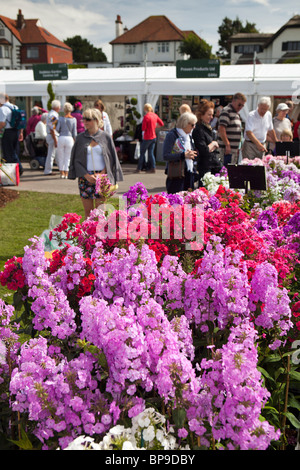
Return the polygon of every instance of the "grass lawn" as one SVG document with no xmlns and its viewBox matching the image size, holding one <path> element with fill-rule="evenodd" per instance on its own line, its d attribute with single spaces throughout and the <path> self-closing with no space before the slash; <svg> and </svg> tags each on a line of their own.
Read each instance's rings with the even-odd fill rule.
<svg viewBox="0 0 300 470">
<path fill-rule="evenodd" d="M 70 195 L 21 191 L 19 197 L 15 200 L 10 202 L 4 207 L 0 209 L 0 271 L 2 271 L 6 261 L 14 256 L 23 256 L 24 252 L 23 247 L 29 244 L 28 240 L 35 235 L 40 236 L 44 230 L 48 229 L 50 218 L 52 214 L 62 216 L 66 213 L 76 213 L 82 215 L 82 221 L 84 218 L 84 213 L 79 195 Z M 6 297 L 10 291 L 0 285 L 0 298 Z"/>
</svg>

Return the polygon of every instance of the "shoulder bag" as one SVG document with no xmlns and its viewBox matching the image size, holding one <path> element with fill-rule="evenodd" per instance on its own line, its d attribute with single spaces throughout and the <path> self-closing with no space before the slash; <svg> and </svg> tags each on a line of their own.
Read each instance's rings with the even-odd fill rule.
<svg viewBox="0 0 300 470">
<path fill-rule="evenodd" d="M 168 169 L 167 174 L 170 179 L 184 178 L 185 174 L 185 160 L 180 159 L 180 160 L 173 161 L 169 161 L 168 164 Z M 172 151 L 172 153 L 177 153 L 186 151 L 185 150 L 184 143 L 177 132 L 176 133 L 178 137 L 175 141 Z"/>
</svg>

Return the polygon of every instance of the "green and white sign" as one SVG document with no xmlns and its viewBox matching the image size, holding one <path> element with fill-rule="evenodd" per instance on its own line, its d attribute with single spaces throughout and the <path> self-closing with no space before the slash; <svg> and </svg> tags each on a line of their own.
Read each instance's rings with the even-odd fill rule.
<svg viewBox="0 0 300 470">
<path fill-rule="evenodd" d="M 220 61 L 217 59 L 192 59 L 190 60 L 178 60 L 176 63 L 176 78 L 218 78 L 220 75 Z"/>
<path fill-rule="evenodd" d="M 67 80 L 68 78 L 68 68 L 67 64 L 63 63 L 60 64 L 58 63 L 54 64 L 39 64 L 33 65 L 34 80 L 45 80 L 49 81 L 54 80 Z"/>
</svg>

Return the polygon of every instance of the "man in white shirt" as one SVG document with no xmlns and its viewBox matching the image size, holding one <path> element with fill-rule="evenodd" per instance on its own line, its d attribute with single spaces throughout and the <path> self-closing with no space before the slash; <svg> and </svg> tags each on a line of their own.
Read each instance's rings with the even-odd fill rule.
<svg viewBox="0 0 300 470">
<path fill-rule="evenodd" d="M 19 137 L 23 130 L 21 131 L 15 128 L 12 128 L 10 124 L 12 113 L 12 109 L 18 107 L 9 102 L 9 97 L 5 94 L 0 94 L 0 131 L 4 130 L 2 138 L 2 152 L 1 157 L 8 163 L 18 163 L 20 175 L 24 172 L 19 158 Z"/>
<path fill-rule="evenodd" d="M 266 144 L 267 134 L 273 143 L 277 141 L 276 135 L 273 126 L 273 121 L 271 112 L 269 110 L 271 106 L 271 101 L 269 97 L 264 97 L 259 100 L 257 109 L 250 112 L 245 125 L 245 138 L 242 150 L 242 154 L 243 158 L 253 159 L 258 158 L 262 158 L 267 151 Z"/>
<path fill-rule="evenodd" d="M 45 161 L 44 175 L 51 175 L 56 152 L 57 142 L 57 133 L 55 129 L 59 116 L 59 112 L 61 107 L 61 103 L 57 100 L 53 100 L 51 104 L 51 109 L 48 114 L 46 127 L 47 133 L 46 140 L 48 147 L 46 162 Z"/>
</svg>

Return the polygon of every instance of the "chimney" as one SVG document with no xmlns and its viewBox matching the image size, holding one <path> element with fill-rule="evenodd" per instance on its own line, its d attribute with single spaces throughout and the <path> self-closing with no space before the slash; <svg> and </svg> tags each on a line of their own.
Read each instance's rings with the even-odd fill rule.
<svg viewBox="0 0 300 470">
<path fill-rule="evenodd" d="M 20 30 L 25 26 L 25 22 L 24 17 L 22 13 L 21 9 L 19 9 L 18 12 L 16 25 L 18 30 Z"/>
<path fill-rule="evenodd" d="M 123 24 L 121 20 L 121 16 L 119 15 L 117 15 L 117 18 L 115 22 L 116 26 L 116 37 L 118 37 L 123 34 Z"/>
</svg>

